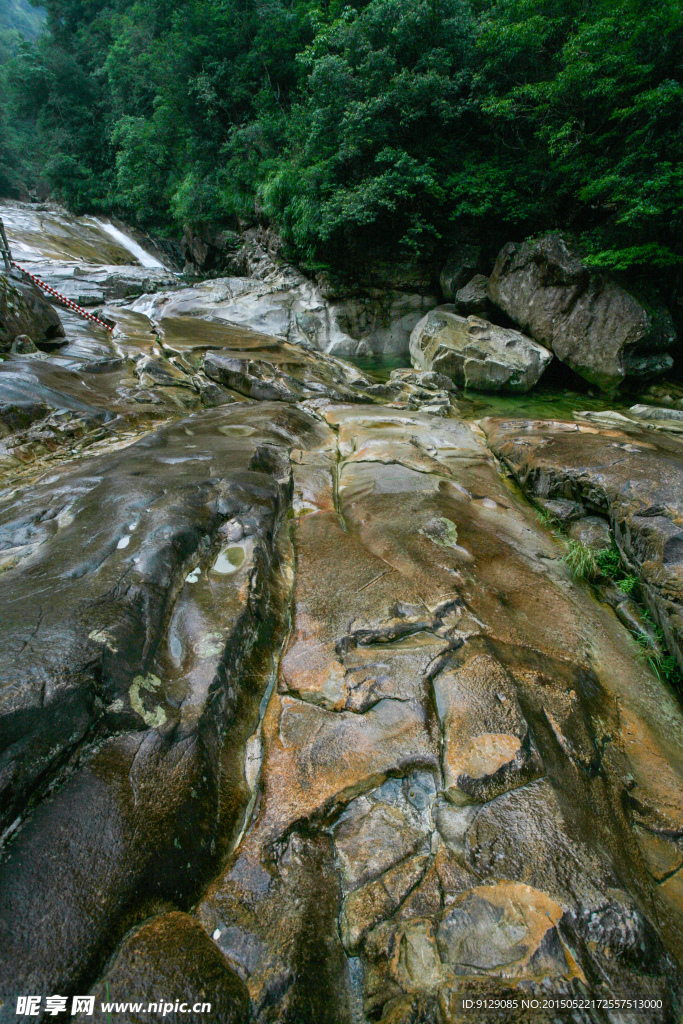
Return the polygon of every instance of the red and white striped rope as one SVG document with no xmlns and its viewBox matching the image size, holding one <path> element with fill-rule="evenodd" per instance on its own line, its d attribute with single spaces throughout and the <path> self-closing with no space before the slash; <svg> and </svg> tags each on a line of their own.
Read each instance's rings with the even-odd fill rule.
<svg viewBox="0 0 683 1024">
<path fill-rule="evenodd" d="M 12 261 L 12 266 L 19 270 L 33 281 L 37 285 L 62 304 L 82 317 L 91 321 L 103 327 L 109 331 L 114 331 L 113 327 L 91 314 L 74 302 L 59 293 L 37 277 L 19 265 Z"/>
</svg>

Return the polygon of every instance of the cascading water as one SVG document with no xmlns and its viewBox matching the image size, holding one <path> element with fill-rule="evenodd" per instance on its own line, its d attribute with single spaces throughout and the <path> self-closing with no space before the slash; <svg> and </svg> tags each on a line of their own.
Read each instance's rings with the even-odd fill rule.
<svg viewBox="0 0 683 1024">
<path fill-rule="evenodd" d="M 164 264 L 145 250 L 133 239 L 109 222 L 99 218 L 94 218 L 96 222 L 101 228 L 104 231 L 132 254 L 139 262 L 143 267 L 169 270 Z"/>
</svg>

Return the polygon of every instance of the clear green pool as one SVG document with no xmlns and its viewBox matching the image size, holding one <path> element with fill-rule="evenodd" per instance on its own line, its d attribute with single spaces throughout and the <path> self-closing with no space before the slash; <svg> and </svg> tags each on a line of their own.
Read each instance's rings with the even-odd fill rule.
<svg viewBox="0 0 683 1024">
<path fill-rule="evenodd" d="M 409 367 L 410 363 L 404 356 L 388 355 L 365 356 L 344 357 L 347 361 L 352 363 L 368 376 L 380 383 L 387 382 L 393 369 Z"/>
<path fill-rule="evenodd" d="M 554 380 L 543 382 L 527 394 L 515 395 L 466 391 L 458 393 L 458 405 L 466 419 L 475 419 L 492 416 L 571 420 L 574 410 L 586 411 L 617 410 L 627 409 L 636 399 L 635 395 L 609 396 L 585 385 L 576 377 L 576 387 L 566 387 L 566 381 Z M 386 355 L 353 357 L 348 359 L 368 376 L 379 382 L 386 382 L 394 369 L 409 367 L 409 362 L 404 356 Z"/>
<path fill-rule="evenodd" d="M 583 411 L 622 410 L 633 404 L 633 400 L 563 388 L 540 387 L 525 394 L 518 395 L 492 394 L 465 392 L 458 399 L 458 404 L 464 417 L 474 419 L 489 416 L 571 420 L 574 411 Z"/>
</svg>

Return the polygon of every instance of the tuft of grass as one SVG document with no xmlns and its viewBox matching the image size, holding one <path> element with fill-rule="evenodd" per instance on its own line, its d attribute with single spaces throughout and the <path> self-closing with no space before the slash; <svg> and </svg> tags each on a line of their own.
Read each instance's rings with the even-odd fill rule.
<svg viewBox="0 0 683 1024">
<path fill-rule="evenodd" d="M 595 559 L 600 572 L 604 575 L 616 580 L 622 571 L 622 564 L 620 556 L 616 546 L 612 545 L 612 547 L 606 550 L 598 552 Z"/>
<path fill-rule="evenodd" d="M 617 546 L 613 544 L 611 548 L 596 554 L 596 563 L 601 574 L 614 581 L 625 594 L 630 596 L 638 593 L 639 581 L 637 577 L 624 568 Z"/>
<path fill-rule="evenodd" d="M 639 580 L 634 574 L 627 574 L 617 581 L 619 587 L 626 595 L 632 595 L 637 589 L 639 585 Z"/>
<path fill-rule="evenodd" d="M 538 521 L 545 527 L 558 535 L 566 534 L 566 527 L 559 519 L 546 509 L 542 507 L 536 507 L 535 510 Z"/>
<path fill-rule="evenodd" d="M 610 549 L 595 554 L 591 549 L 577 541 L 569 541 L 567 550 L 564 560 L 575 579 L 592 581 L 601 575 L 612 579 L 626 595 L 639 594 L 639 578 L 625 570 L 618 550 L 614 544 Z M 658 679 L 674 688 L 679 694 L 683 694 L 683 673 L 674 654 L 668 653 L 664 633 L 641 602 L 637 602 L 642 617 L 655 639 L 655 644 L 646 633 L 640 632 L 631 634 L 643 650 L 640 657 L 644 659 Z"/>
<path fill-rule="evenodd" d="M 618 550 L 614 544 L 609 549 L 595 553 L 588 547 L 577 541 L 569 540 L 568 545 L 568 550 L 564 560 L 575 578 L 592 581 L 602 576 L 612 579 L 626 595 L 632 595 L 639 588 L 639 580 L 635 575 L 626 571 L 624 567 Z"/>
<path fill-rule="evenodd" d="M 593 580 L 598 573 L 598 564 L 595 556 L 592 550 L 587 546 L 578 541 L 570 540 L 568 543 L 568 550 L 563 560 L 567 565 L 572 575 L 576 579 Z"/>
<path fill-rule="evenodd" d="M 635 635 L 635 639 L 643 649 L 643 657 L 659 680 L 670 685 L 679 693 L 683 693 L 683 675 L 675 655 L 666 652 L 666 644 L 663 632 L 652 618 L 649 611 L 645 609 L 641 613 L 643 619 L 647 621 L 656 639 L 658 647 L 654 647 L 647 636 L 641 633 Z"/>
<path fill-rule="evenodd" d="M 556 518 L 546 509 L 538 506 L 535 511 L 538 519 L 543 525 L 550 526 L 556 525 Z"/>
</svg>

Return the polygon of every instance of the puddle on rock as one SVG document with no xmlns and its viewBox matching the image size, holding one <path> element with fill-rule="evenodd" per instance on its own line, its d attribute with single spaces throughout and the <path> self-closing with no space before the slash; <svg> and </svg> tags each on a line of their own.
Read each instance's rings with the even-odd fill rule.
<svg viewBox="0 0 683 1024">
<path fill-rule="evenodd" d="M 222 575 L 235 573 L 244 562 L 245 556 L 244 548 L 237 546 L 231 546 L 220 552 L 212 568 L 212 571 Z"/>
<path fill-rule="evenodd" d="M 249 436 L 255 433 L 255 428 L 247 425 L 223 425 L 218 428 L 220 432 L 228 436 Z"/>
</svg>

